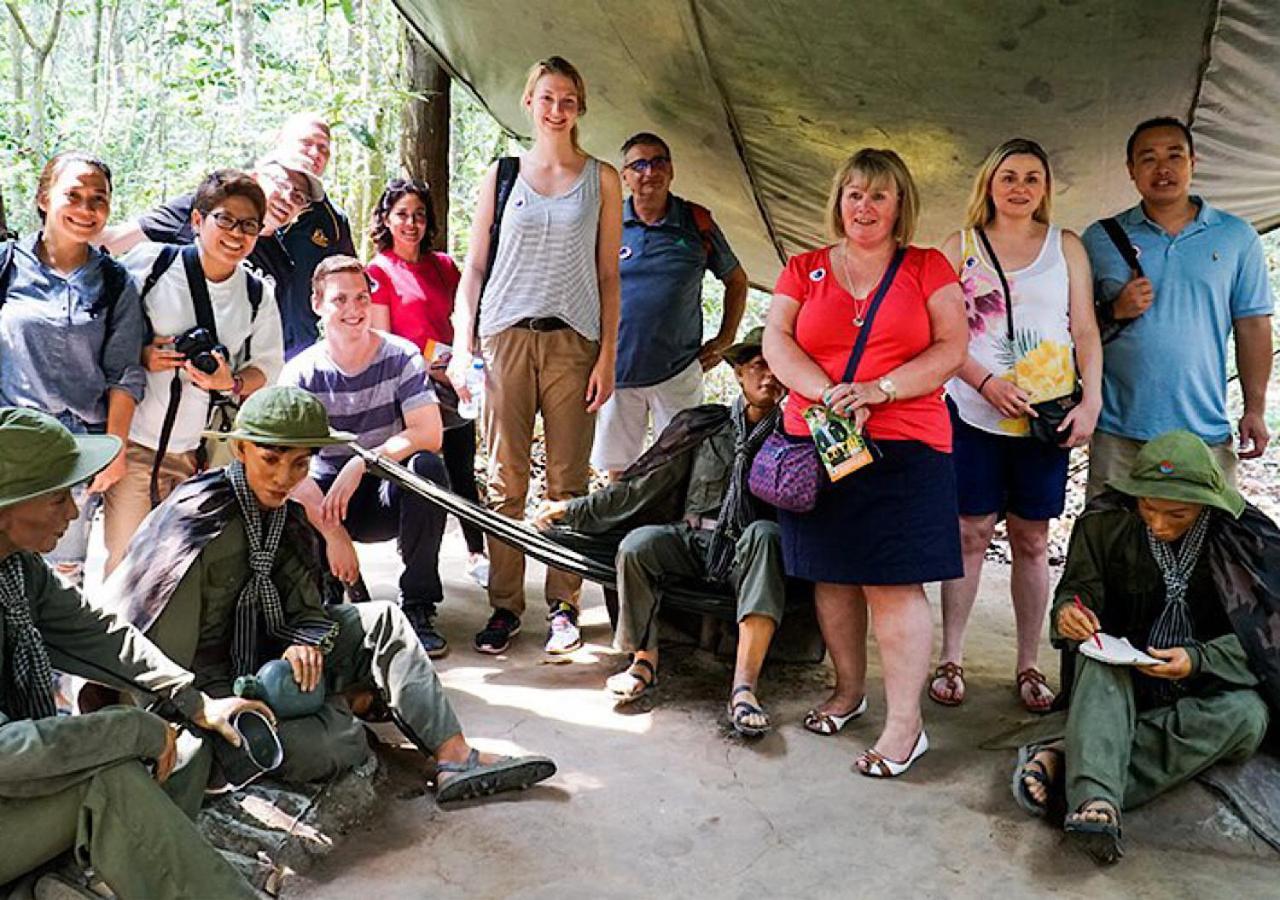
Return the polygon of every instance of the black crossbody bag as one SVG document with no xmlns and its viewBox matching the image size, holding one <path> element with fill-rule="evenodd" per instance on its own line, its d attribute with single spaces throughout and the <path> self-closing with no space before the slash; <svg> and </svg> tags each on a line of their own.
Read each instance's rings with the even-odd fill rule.
<svg viewBox="0 0 1280 900">
<path fill-rule="evenodd" d="M 1060 446 L 1064 436 L 1059 429 L 1072 409 L 1081 402 L 1083 396 L 1078 371 L 1075 375 L 1075 386 L 1072 392 L 1060 397 L 1032 404 L 1035 416 L 1029 417 L 1030 435 L 1038 441 L 1053 446 Z M 1015 335 L 1012 306 L 1013 301 L 1008 282 L 1000 262 L 983 228 L 977 227 L 976 231 L 990 260 L 994 267 L 1000 280 L 1005 300 L 1006 312 L 1007 336 L 1012 347 Z"/>
</svg>

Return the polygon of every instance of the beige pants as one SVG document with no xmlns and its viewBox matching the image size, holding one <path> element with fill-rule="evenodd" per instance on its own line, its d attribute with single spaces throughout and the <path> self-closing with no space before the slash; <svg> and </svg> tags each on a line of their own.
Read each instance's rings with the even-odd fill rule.
<svg viewBox="0 0 1280 900">
<path fill-rule="evenodd" d="M 104 494 L 104 538 L 108 554 L 103 577 L 109 575 L 122 560 L 133 535 L 151 510 L 150 495 L 150 480 L 155 451 L 130 441 L 126 449 L 126 474 Z M 196 472 L 196 456 L 194 452 L 166 453 L 158 474 L 158 489 L 161 500 Z"/>
<path fill-rule="evenodd" d="M 524 517 L 531 469 L 531 452 L 536 416 L 542 414 L 546 448 L 547 499 L 558 500 L 586 494 L 589 481 L 589 464 L 595 417 L 586 411 L 585 396 L 592 369 L 598 356 L 599 345 L 568 328 L 543 333 L 514 327 L 483 339 L 482 350 L 488 375 L 485 388 L 485 425 L 489 456 L 488 479 L 491 508 L 503 515 L 517 520 Z M 490 562 L 489 595 L 491 606 L 521 614 L 524 609 L 524 555 L 492 538 L 488 542 Z M 548 604 L 563 601 L 578 606 L 581 578 L 548 568 L 545 587 Z"/>
<path fill-rule="evenodd" d="M 1144 442 L 1095 430 L 1090 445 L 1089 468 L 1086 499 L 1090 500 L 1105 490 L 1107 481 L 1114 478 L 1129 475 L 1134 461 Z M 1232 440 L 1209 446 L 1229 483 L 1233 487 L 1237 486 L 1237 459 Z"/>
</svg>

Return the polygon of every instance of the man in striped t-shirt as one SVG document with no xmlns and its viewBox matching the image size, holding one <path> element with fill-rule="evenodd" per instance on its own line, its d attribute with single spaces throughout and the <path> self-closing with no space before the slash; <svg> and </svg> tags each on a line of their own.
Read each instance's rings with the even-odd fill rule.
<svg viewBox="0 0 1280 900">
<path fill-rule="evenodd" d="M 443 425 L 421 352 L 407 340 L 370 329 L 370 285 L 362 265 L 352 257 L 339 255 L 323 259 L 312 278 L 312 304 L 324 329 L 324 338 L 288 362 L 279 382 L 297 386 L 320 398 L 335 429 L 357 434 L 359 445 L 404 464 L 420 476 L 446 486 L 449 480 L 439 455 Z M 347 586 L 359 579 L 359 563 L 352 541 L 370 542 L 397 539 L 404 568 L 400 581 L 401 606 L 431 658 L 445 655 L 449 646 L 433 625 L 437 605 L 444 599 L 438 568 L 438 555 L 445 524 L 444 510 L 366 472 L 365 462 L 344 445 L 326 447 L 312 458 L 310 474 L 293 493 L 325 541 L 329 571 Z"/>
</svg>

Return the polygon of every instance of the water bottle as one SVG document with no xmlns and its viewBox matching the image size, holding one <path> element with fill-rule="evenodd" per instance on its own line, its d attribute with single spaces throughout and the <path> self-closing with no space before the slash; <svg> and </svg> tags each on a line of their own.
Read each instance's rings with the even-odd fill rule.
<svg viewBox="0 0 1280 900">
<path fill-rule="evenodd" d="M 234 683 L 232 693 L 243 698 L 259 700 L 267 704 L 280 719 L 289 719 L 312 714 L 319 711 L 325 700 L 324 680 L 312 692 L 304 692 L 298 687 L 290 664 L 281 658 L 268 661 L 255 675 L 239 676 Z"/>
<path fill-rule="evenodd" d="M 474 357 L 466 374 L 464 383 L 471 396 L 470 401 L 459 400 L 458 411 L 459 416 L 465 419 L 472 420 L 477 418 L 481 409 L 484 390 L 485 374 L 483 358 Z"/>
</svg>

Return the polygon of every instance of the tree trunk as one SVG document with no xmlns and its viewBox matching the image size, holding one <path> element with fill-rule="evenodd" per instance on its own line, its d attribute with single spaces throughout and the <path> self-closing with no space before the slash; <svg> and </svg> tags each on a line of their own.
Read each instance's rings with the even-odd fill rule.
<svg viewBox="0 0 1280 900">
<path fill-rule="evenodd" d="M 234 66 L 238 77 L 238 98 L 242 114 L 246 114 L 256 107 L 256 63 L 253 46 L 253 27 L 254 21 L 253 0 L 232 0 L 231 6 Z"/>
<path fill-rule="evenodd" d="M 99 89 L 101 78 L 101 62 L 103 39 L 104 15 L 104 0 L 94 0 L 93 7 L 93 20 L 91 42 L 92 47 L 90 72 L 91 82 L 91 104 L 96 112 L 99 101 Z"/>
<path fill-rule="evenodd" d="M 402 112 L 402 133 L 400 145 L 401 164 L 410 177 L 424 181 L 430 186 L 438 229 L 434 249 L 443 250 L 448 246 L 450 120 L 450 76 L 403 22 L 401 26 L 406 55 L 407 91 L 409 95 Z"/>
<path fill-rule="evenodd" d="M 44 152 L 44 96 L 46 64 L 59 34 L 65 0 L 57 0 L 49 30 L 43 41 L 37 41 L 19 14 L 15 0 L 5 0 L 12 20 L 22 39 L 33 53 L 33 72 L 31 98 L 30 146 L 40 158 Z"/>
<path fill-rule="evenodd" d="M 11 128 L 14 135 L 22 134 L 23 128 L 21 108 L 25 101 L 25 86 L 26 48 L 15 17 L 10 15 L 8 32 L 9 46 L 11 51 L 13 100 L 11 107 L 12 124 Z"/>
</svg>

